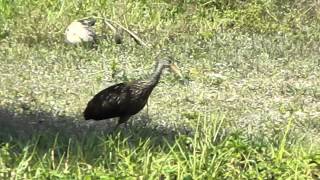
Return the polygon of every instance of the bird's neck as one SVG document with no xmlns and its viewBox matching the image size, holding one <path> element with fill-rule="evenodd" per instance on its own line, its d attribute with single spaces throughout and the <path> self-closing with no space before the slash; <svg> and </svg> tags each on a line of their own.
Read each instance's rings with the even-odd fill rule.
<svg viewBox="0 0 320 180">
<path fill-rule="evenodd" d="M 163 66 L 157 66 L 155 70 L 151 76 L 151 77 L 148 84 L 149 86 L 154 87 L 157 85 L 161 77 L 162 72 L 164 68 Z"/>
</svg>

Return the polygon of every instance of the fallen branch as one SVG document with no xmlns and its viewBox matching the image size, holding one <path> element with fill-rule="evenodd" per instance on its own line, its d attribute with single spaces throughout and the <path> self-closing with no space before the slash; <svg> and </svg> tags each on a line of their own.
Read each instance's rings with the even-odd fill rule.
<svg viewBox="0 0 320 180">
<path fill-rule="evenodd" d="M 145 47 L 149 46 L 140 38 L 134 33 L 120 24 L 116 22 L 110 21 L 112 20 L 105 19 L 105 23 L 110 27 L 110 24 L 112 27 L 111 23 L 114 23 L 115 24 L 125 31 L 134 39 L 136 43 Z"/>
<path fill-rule="evenodd" d="M 104 20 L 104 22 L 114 33 L 115 37 L 119 36 L 119 34 L 117 28 L 112 24 L 115 24 L 120 28 L 126 32 L 134 39 L 136 43 L 145 47 L 148 47 L 148 45 L 140 38 L 134 33 L 120 24 L 109 19 L 102 17 L 98 17 L 96 16 L 93 18 L 100 19 Z M 86 17 L 84 18 L 88 18 L 90 17 Z M 83 17 L 82 19 L 84 19 Z"/>
</svg>

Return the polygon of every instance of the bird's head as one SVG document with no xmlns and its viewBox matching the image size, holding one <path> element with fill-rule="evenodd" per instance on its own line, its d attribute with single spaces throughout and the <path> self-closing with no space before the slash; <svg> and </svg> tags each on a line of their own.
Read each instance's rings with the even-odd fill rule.
<svg viewBox="0 0 320 180">
<path fill-rule="evenodd" d="M 171 68 L 169 69 L 180 77 L 182 77 L 182 75 L 177 65 L 173 63 L 173 60 L 172 59 L 174 58 L 168 57 L 160 59 L 158 59 L 157 66 L 158 67 L 167 68 Z"/>
<path fill-rule="evenodd" d="M 91 17 L 89 18 L 84 18 L 77 21 L 84 25 L 89 26 L 94 26 L 96 22 L 96 19 L 95 19 Z"/>
</svg>

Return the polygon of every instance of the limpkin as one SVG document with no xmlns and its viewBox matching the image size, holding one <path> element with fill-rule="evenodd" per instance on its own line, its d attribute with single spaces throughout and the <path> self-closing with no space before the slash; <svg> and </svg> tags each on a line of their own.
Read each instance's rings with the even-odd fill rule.
<svg viewBox="0 0 320 180">
<path fill-rule="evenodd" d="M 145 106 L 150 95 L 152 91 L 159 81 L 162 73 L 165 68 L 169 68 L 175 73 L 182 77 L 182 76 L 176 65 L 172 63 L 170 59 L 166 58 L 167 59 L 158 60 L 154 71 L 149 80 L 145 81 L 138 81 L 126 82 L 113 85 L 103 90 L 98 93 L 89 101 L 85 110 L 83 114 L 86 121 L 87 120 L 102 120 L 117 117 L 119 117 L 118 122 L 116 129 L 121 123 L 126 123 L 131 116 L 139 112 Z"/>
</svg>

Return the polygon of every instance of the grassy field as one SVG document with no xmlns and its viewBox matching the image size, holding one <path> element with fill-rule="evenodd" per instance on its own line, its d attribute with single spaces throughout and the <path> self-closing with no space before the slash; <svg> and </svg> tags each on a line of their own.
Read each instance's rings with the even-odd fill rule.
<svg viewBox="0 0 320 180">
<path fill-rule="evenodd" d="M 316 179 L 320 176 L 320 5 L 315 1 L 263 1 L 243 0 L 228 1 L 224 0 L 208 1 L 120 1 L 102 0 L 96 1 L 0 0 L 0 179 L 213 179 Z M 89 99 L 100 90 L 114 83 L 136 79 L 145 79 L 152 72 L 156 55 L 163 51 L 172 55 L 184 75 L 184 80 L 166 72 L 151 96 L 147 107 L 130 119 L 128 128 L 122 127 L 117 131 L 110 130 L 116 125 L 114 120 L 94 122 L 83 120 L 82 113 Z M 101 42 L 96 50 L 83 47 L 72 47 L 65 44 L 63 34 L 68 24 L 74 20 L 90 16 L 95 16 L 111 19 L 134 31 L 149 44 L 149 48 L 140 46 L 124 34 L 124 44 L 116 45 L 112 40 L 111 31 L 104 27 L 99 19 L 96 26 L 97 33 L 107 35 L 108 39 Z"/>
</svg>

